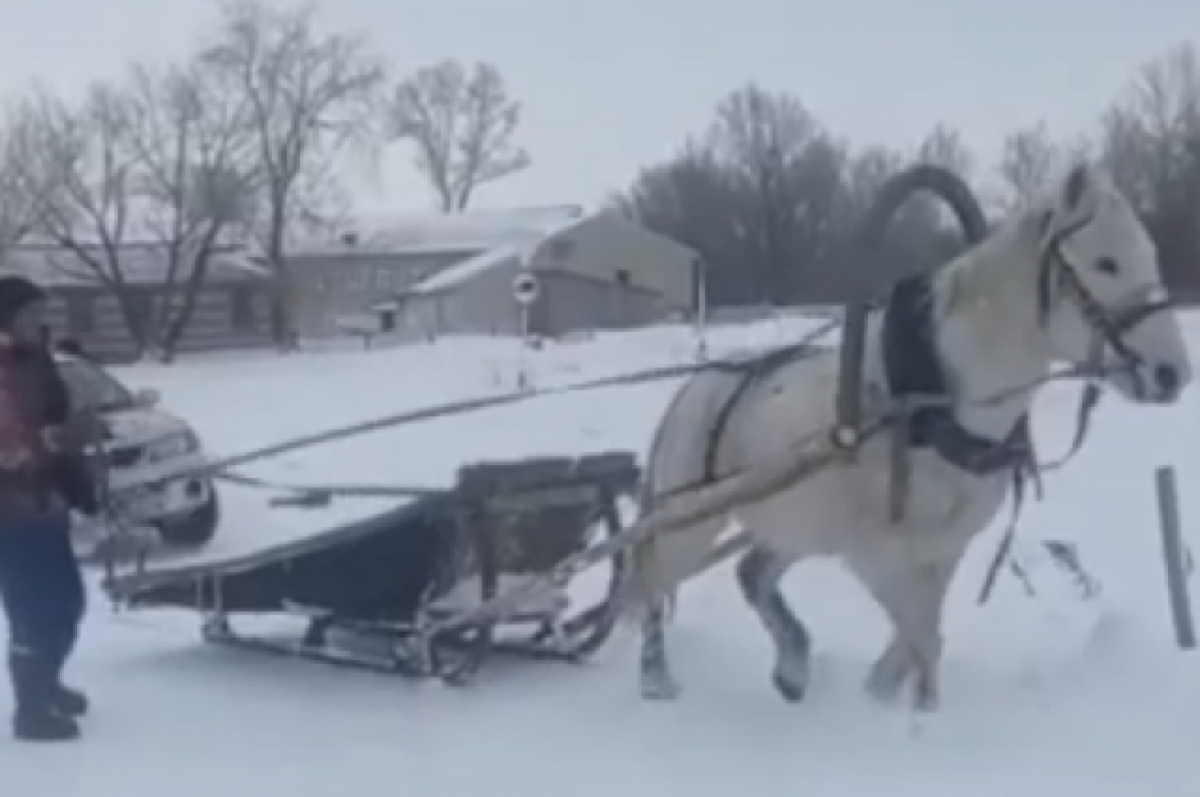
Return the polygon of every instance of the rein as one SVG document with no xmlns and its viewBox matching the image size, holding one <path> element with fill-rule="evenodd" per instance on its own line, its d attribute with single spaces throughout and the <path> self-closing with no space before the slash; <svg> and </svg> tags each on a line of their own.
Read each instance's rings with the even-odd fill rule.
<svg viewBox="0 0 1200 797">
<path fill-rule="evenodd" d="M 1145 358 L 1126 343 L 1125 336 L 1130 330 L 1157 313 L 1171 310 L 1174 305 L 1161 289 L 1155 286 L 1132 294 L 1130 301 L 1119 304 L 1117 308 L 1105 308 L 1083 282 L 1077 270 L 1063 254 L 1062 243 L 1094 221 L 1094 214 L 1089 214 L 1055 234 L 1045 246 L 1039 279 L 1039 312 L 1044 326 L 1054 305 L 1065 295 L 1075 302 L 1083 318 L 1095 337 L 1090 364 L 1075 367 L 1085 384 L 1076 414 L 1076 427 L 1071 444 L 1063 455 L 1047 463 L 1031 462 L 1029 470 L 1041 494 L 1041 473 L 1062 468 L 1078 454 L 1090 430 L 1092 418 L 1102 396 L 1101 380 L 1115 373 L 1128 373 L 1142 392 L 1147 389 L 1141 369 L 1145 364 Z M 1023 477 L 1019 472 L 1014 479 L 1014 490 L 1010 520 L 987 572 L 978 597 L 978 604 L 986 603 L 993 589 L 1000 569 L 1009 558 L 1025 496 Z M 1109 365 L 1104 364 L 1104 352 L 1106 345 L 1116 356 L 1119 362 Z"/>
</svg>

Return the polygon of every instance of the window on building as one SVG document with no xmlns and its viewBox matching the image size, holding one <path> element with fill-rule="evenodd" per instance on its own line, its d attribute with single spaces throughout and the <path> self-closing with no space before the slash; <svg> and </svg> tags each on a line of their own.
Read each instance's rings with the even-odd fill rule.
<svg viewBox="0 0 1200 797">
<path fill-rule="evenodd" d="M 336 280 L 334 284 L 334 289 L 339 293 L 355 290 L 359 275 L 357 269 L 350 267 L 346 267 L 339 272 L 336 276 Z"/>
<path fill-rule="evenodd" d="M 379 267 L 376 272 L 376 288 L 385 291 L 391 290 L 402 284 L 402 274 L 393 268 Z"/>
</svg>

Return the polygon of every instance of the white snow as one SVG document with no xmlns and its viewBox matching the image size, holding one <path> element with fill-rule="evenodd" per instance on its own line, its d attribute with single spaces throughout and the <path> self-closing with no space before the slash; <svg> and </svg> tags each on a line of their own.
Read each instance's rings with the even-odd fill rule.
<svg viewBox="0 0 1200 797">
<path fill-rule="evenodd" d="M 301 236 L 291 243 L 292 249 L 308 255 L 349 250 L 343 236 L 352 235 L 354 240 L 352 250 L 361 253 L 402 253 L 413 254 L 477 250 L 482 251 L 504 246 L 521 246 L 532 245 L 572 226 L 585 217 L 584 209 L 576 206 L 548 206 L 510 209 L 474 209 L 458 213 L 415 213 L 374 215 L 350 220 L 333 235 L 326 234 Z"/>
<path fill-rule="evenodd" d="M 637 697 L 632 641 L 620 635 L 587 666 L 496 667 L 462 691 L 203 646 L 195 616 L 166 613 L 113 615 L 97 593 L 71 675 L 96 701 L 82 744 L 49 750 L 17 745 L 0 736 L 0 794 L 47 794 L 56 797 L 202 797 L 273 794 L 301 797 L 393 793 L 423 797 L 655 795 L 689 797 L 744 795 L 979 797 L 1123 797 L 1136 789 L 1160 797 L 1200 795 L 1200 765 L 1192 756 L 1200 739 L 1200 666 L 1172 644 L 1153 505 L 1152 468 L 1174 463 L 1183 491 L 1200 473 L 1200 392 L 1171 409 L 1141 409 L 1110 398 L 1080 459 L 1047 480 L 1047 497 L 1027 510 L 1021 534 L 1077 540 L 1086 565 L 1106 587 L 1099 604 L 1083 604 L 1055 587 L 1054 575 L 1034 575 L 1042 594 L 1031 600 L 1005 575 L 991 603 L 980 609 L 973 600 L 999 528 L 978 544 L 955 589 L 948 618 L 943 712 L 915 735 L 903 709 L 878 706 L 863 695 L 858 684 L 885 639 L 885 626 L 873 605 L 831 564 L 802 566 L 787 582 L 789 598 L 812 626 L 819 646 L 816 677 L 807 703 L 787 706 L 770 690 L 768 644 L 722 571 L 702 578 L 684 592 L 673 639 L 686 694 L 675 704 L 646 704 Z M 214 454 L 232 454 L 302 433 L 459 398 L 510 391 L 522 367 L 544 386 L 686 360 L 696 346 L 688 331 L 663 328 L 526 352 L 510 341 L 464 339 L 378 352 L 211 359 L 167 368 L 143 366 L 122 372 L 130 384 L 161 388 L 167 405 L 197 423 Z M 674 384 L 660 383 L 552 398 L 394 430 L 280 457 L 246 469 L 250 475 L 294 483 L 339 482 L 449 484 L 459 463 L 473 459 L 621 448 L 643 451 Z M 269 509 L 263 492 L 222 487 L 226 521 L 208 556 L 223 556 L 378 511 L 386 502 L 348 502 L 324 511 Z M 1055 387 L 1041 401 L 1038 429 L 1049 457 L 1070 441 L 1073 391 Z M 714 350 L 793 339 L 813 321 L 794 320 L 719 329 Z M 1200 508 L 1189 499 L 1183 516 L 1195 519 Z"/>
<path fill-rule="evenodd" d="M 522 257 L 521 250 L 516 247 L 507 245 L 488 250 L 449 267 L 416 284 L 410 291 L 416 294 L 428 294 L 449 289 L 459 285 L 477 275 Z"/>
</svg>

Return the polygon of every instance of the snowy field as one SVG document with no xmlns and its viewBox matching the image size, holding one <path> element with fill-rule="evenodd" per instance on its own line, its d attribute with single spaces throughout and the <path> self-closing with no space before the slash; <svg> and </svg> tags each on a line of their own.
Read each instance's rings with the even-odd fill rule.
<svg viewBox="0 0 1200 797">
<path fill-rule="evenodd" d="M 387 793 L 423 797 L 568 797 L 745 795 L 979 797 L 1123 797 L 1137 790 L 1160 797 L 1197 797 L 1200 788 L 1200 659 L 1175 649 L 1167 616 L 1150 472 L 1159 464 L 1175 464 L 1184 490 L 1200 473 L 1200 391 L 1176 408 L 1138 410 L 1110 397 L 1081 456 L 1067 470 L 1048 477 L 1046 500 L 1028 506 L 1021 534 L 1074 540 L 1105 590 L 1097 603 L 1081 604 L 1049 574 L 1032 600 L 1006 575 L 989 606 L 976 607 L 973 599 L 1000 528 L 978 543 L 950 598 L 942 714 L 915 735 L 902 709 L 881 707 L 861 694 L 860 681 L 886 638 L 877 609 L 833 565 L 805 565 L 787 581 L 789 597 L 814 630 L 819 651 L 811 698 L 799 706 L 782 704 L 768 684 L 769 653 L 765 636 L 737 598 L 724 572 L 707 576 L 686 589 L 673 638 L 685 695 L 675 704 L 644 704 L 637 695 L 632 640 L 619 635 L 590 665 L 498 668 L 464 691 L 202 646 L 195 617 L 165 613 L 114 616 L 97 594 L 72 676 L 96 702 L 83 744 L 42 750 L 0 741 L 0 794 L 63 797 L 236 797 L 273 794 L 306 797 Z M 524 352 L 512 343 L 472 338 L 375 352 L 220 357 L 167 368 L 141 366 L 121 372 L 130 385 L 160 388 L 167 406 L 196 423 L 214 455 L 234 454 L 306 432 L 450 400 L 511 390 L 522 367 L 540 387 L 688 360 L 696 344 L 681 330 L 653 330 Z M 246 474 L 289 483 L 351 482 L 444 486 L 462 461 L 530 454 L 644 448 L 675 383 L 659 383 L 533 401 L 306 450 L 246 468 Z M 328 511 L 268 508 L 264 492 L 222 487 L 225 522 L 207 557 L 220 557 L 377 512 L 386 501 L 345 502 Z M 1038 430 L 1045 457 L 1052 458 L 1069 444 L 1075 397 L 1072 388 L 1054 388 L 1039 403 Z M 811 323 L 794 320 L 723 329 L 716 333 L 714 351 L 793 340 Z M 1200 517 L 1195 501 L 1183 507 L 1185 519 Z"/>
</svg>

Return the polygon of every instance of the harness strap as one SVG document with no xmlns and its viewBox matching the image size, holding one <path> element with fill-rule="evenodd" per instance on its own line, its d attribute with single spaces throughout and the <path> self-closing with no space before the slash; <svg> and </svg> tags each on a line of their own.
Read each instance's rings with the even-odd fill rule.
<svg viewBox="0 0 1200 797">
<path fill-rule="evenodd" d="M 1021 511 L 1024 507 L 1026 478 L 1025 473 L 1020 470 L 1014 470 L 1012 483 L 1013 487 L 1010 516 L 999 546 L 989 566 L 977 600 L 979 606 L 987 602 L 994 588 L 1001 567 L 1009 560 L 1014 542 Z"/>
<path fill-rule="evenodd" d="M 978 604 L 983 605 L 989 598 L 1003 564 L 1009 563 L 1021 513 L 1025 502 L 1027 480 L 1033 479 L 1038 499 L 1042 497 L 1043 488 L 1041 475 L 1044 471 L 1059 469 L 1075 457 L 1080 450 L 1090 428 L 1091 419 L 1102 395 L 1100 386 L 1093 381 L 1087 383 L 1080 400 L 1074 435 L 1071 444 L 1063 455 L 1050 463 L 1039 463 L 1031 457 L 1027 467 L 1013 470 L 1013 486 L 1010 519 L 998 547 L 988 568 L 978 598 Z"/>
<path fill-rule="evenodd" d="M 710 431 L 704 458 L 702 475 L 698 486 L 712 482 L 718 478 L 717 468 L 721 442 L 729 422 L 742 400 L 752 387 L 790 363 L 803 359 L 818 352 L 808 338 L 800 342 L 770 351 L 742 363 L 726 362 L 720 370 L 741 374 L 742 378 L 717 413 Z"/>
</svg>

